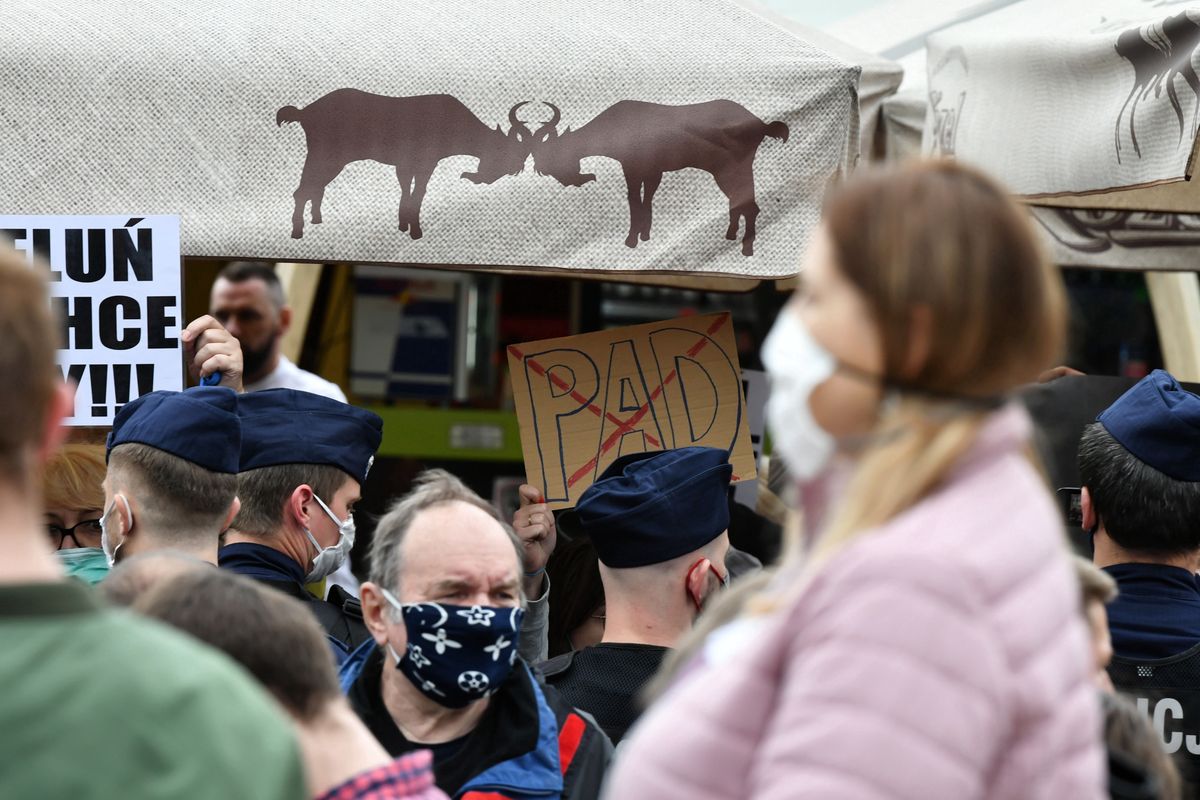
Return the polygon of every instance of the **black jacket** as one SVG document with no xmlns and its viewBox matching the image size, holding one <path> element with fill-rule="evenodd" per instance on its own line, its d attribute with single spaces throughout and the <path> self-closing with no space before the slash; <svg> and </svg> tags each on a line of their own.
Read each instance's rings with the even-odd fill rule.
<svg viewBox="0 0 1200 800">
<path fill-rule="evenodd" d="M 549 684 L 557 690 L 569 704 L 592 715 L 603 730 L 615 744 L 620 742 L 642 711 L 640 695 L 644 686 L 656 673 L 669 650 L 665 647 L 641 644 L 610 643 L 597 645 L 562 654 L 539 665 L 539 670 Z"/>
<path fill-rule="evenodd" d="M 282 553 L 264 545 L 248 543 L 240 543 L 223 546 L 218 552 L 218 563 L 220 567 L 246 576 L 304 602 L 320 623 L 330 640 L 339 664 L 362 643 L 371 638 L 363 620 L 359 601 L 335 585 L 331 590 L 328 601 L 318 599 L 308 592 L 303 583 L 304 575 L 301 566 Z"/>
</svg>

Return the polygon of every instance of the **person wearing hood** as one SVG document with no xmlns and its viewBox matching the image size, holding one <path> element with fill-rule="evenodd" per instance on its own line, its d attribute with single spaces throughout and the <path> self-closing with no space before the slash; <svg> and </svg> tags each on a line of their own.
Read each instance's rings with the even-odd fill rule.
<svg viewBox="0 0 1200 800">
<path fill-rule="evenodd" d="M 317 599 L 304 586 L 325 579 L 343 564 L 355 541 L 354 509 L 382 438 L 382 420 L 371 412 L 311 393 L 287 389 L 271 389 L 242 395 L 239 404 L 242 438 L 238 485 L 241 507 L 218 555 L 219 566 L 257 580 L 305 602 L 324 628 L 339 662 L 368 637 L 357 599 L 346 598 L 337 603 Z"/>
</svg>

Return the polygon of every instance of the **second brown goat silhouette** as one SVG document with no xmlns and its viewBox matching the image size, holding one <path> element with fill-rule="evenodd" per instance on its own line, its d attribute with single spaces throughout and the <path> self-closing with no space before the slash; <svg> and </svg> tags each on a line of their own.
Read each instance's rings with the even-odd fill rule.
<svg viewBox="0 0 1200 800">
<path fill-rule="evenodd" d="M 678 106 L 627 100 L 615 103 L 574 132 L 569 127 L 560 135 L 556 128 L 562 113 L 552 103 L 545 104 L 554 114 L 534 131 L 532 144 L 535 168 L 539 173 L 552 176 L 565 186 L 579 186 L 596 179 L 594 174 L 580 172 L 580 159 L 589 156 L 606 156 L 621 163 L 627 186 L 630 224 L 625 243 L 631 249 L 650 238 L 652 222 L 652 201 L 665 173 L 692 167 L 709 172 L 729 201 L 729 221 L 724 238 L 736 241 L 741 221 L 746 220 L 742 241 L 742 255 L 752 256 L 759 210 L 755 195 L 753 165 L 760 144 L 767 136 L 787 142 L 790 129 L 781 121 L 766 123 L 735 101 L 721 100 Z"/>
</svg>

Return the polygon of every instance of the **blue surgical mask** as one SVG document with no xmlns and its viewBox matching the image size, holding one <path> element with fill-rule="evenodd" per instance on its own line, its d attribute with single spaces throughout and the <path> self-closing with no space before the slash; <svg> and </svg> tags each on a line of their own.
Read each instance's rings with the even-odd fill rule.
<svg viewBox="0 0 1200 800">
<path fill-rule="evenodd" d="M 507 677 L 516 661 L 519 637 L 524 611 L 516 607 L 464 606 L 434 603 L 401 604 L 388 590 L 381 590 L 386 601 L 401 612 L 408 640 L 405 654 L 399 655 L 389 644 L 388 648 L 397 667 L 419 691 L 438 704 L 451 708 L 461 708 L 495 693 Z"/>
<path fill-rule="evenodd" d="M 67 574 L 93 585 L 100 582 L 110 572 L 107 557 L 102 548 L 69 548 L 56 551 L 55 555 L 63 566 Z"/>
</svg>

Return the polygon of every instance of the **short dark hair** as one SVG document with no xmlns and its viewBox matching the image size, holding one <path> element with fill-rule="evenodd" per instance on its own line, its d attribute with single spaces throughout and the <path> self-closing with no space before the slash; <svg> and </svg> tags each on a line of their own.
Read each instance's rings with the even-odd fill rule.
<svg viewBox="0 0 1200 800">
<path fill-rule="evenodd" d="M 162 544 L 196 544 L 210 536 L 214 541 L 237 494 L 238 475 L 212 471 L 159 449 L 139 443 L 126 443 L 113 448 L 109 457 L 108 472 L 109 485 L 115 491 L 127 490 L 141 499 L 141 513 Z"/>
<path fill-rule="evenodd" d="M 282 285 L 276 273 L 273 265 L 265 262 L 233 261 L 226 265 L 217 276 L 233 283 L 241 283 L 246 281 L 258 279 L 265 283 L 269 297 L 278 310 L 287 304 Z"/>
<path fill-rule="evenodd" d="M 307 484 L 325 503 L 331 503 L 334 496 L 352 477 L 333 465 L 285 464 L 249 470 L 237 476 L 238 495 L 242 505 L 232 527 L 243 532 L 262 535 L 275 531 L 282 525 L 284 505 L 298 486 Z"/>
<path fill-rule="evenodd" d="M 134 611 L 167 623 L 220 650 L 242 665 L 296 718 L 303 722 L 313 722 L 331 702 L 341 697 L 336 671 L 326 638 L 312 614 L 300 601 L 256 584 L 253 580 L 216 567 L 184 573 L 171 581 L 159 585 L 134 603 Z"/>
<path fill-rule="evenodd" d="M 1092 423 L 1085 428 L 1079 447 L 1079 466 L 1082 483 L 1089 491 L 1093 508 L 1108 535 L 1119 545 L 1127 550 L 1160 556 L 1180 555 L 1200 549 L 1200 483 L 1177 480 L 1146 464 L 1131 453 L 1099 423 Z"/>
</svg>

